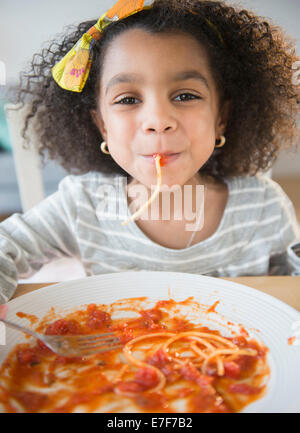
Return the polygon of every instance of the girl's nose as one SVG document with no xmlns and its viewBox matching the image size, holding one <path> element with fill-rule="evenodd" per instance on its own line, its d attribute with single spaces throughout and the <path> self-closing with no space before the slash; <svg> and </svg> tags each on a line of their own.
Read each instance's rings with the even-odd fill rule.
<svg viewBox="0 0 300 433">
<path fill-rule="evenodd" d="M 146 109 L 144 113 L 145 117 L 143 123 L 143 131 L 146 133 L 151 133 L 155 132 L 159 134 L 169 131 L 174 131 L 177 126 L 177 122 L 173 115 L 170 112 L 167 107 L 162 107 L 164 106 L 158 104 L 150 109 Z"/>
</svg>

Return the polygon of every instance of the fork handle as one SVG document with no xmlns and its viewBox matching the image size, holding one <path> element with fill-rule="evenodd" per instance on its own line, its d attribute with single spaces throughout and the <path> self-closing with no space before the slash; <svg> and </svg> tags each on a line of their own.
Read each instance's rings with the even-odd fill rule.
<svg viewBox="0 0 300 433">
<path fill-rule="evenodd" d="M 32 336 L 36 338 L 38 338 L 38 334 L 31 330 L 18 325 L 9 321 L 2 319 L 0 319 L 0 321 L 7 325 L 9 327 L 23 332 Z"/>
</svg>

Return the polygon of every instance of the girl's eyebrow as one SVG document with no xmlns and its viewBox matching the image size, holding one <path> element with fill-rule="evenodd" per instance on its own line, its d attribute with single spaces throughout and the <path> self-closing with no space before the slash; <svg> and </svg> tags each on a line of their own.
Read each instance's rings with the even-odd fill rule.
<svg viewBox="0 0 300 433">
<path fill-rule="evenodd" d="M 122 83 L 142 83 L 145 81 L 141 75 L 133 73 L 120 73 L 111 78 L 107 85 L 106 90 L 106 94 L 111 87 L 117 84 Z M 189 70 L 185 71 L 182 71 L 170 77 L 170 81 L 182 81 L 191 79 L 195 79 L 200 81 L 206 86 L 208 90 L 210 90 L 207 78 L 203 74 L 196 70 Z"/>
</svg>

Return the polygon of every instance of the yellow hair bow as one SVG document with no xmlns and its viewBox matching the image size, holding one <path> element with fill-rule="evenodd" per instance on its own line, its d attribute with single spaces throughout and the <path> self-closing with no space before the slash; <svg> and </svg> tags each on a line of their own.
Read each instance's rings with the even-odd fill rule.
<svg viewBox="0 0 300 433">
<path fill-rule="evenodd" d="M 123 19 L 140 11 L 151 7 L 155 0 L 119 0 L 115 5 L 100 17 L 96 24 L 87 31 L 76 44 L 67 54 L 64 58 L 59 61 L 52 69 L 52 76 L 59 86 L 66 90 L 77 92 L 82 92 L 90 71 L 92 60 L 92 48 L 95 42 L 100 39 L 102 32 L 106 26 L 115 21 Z"/>
<path fill-rule="evenodd" d="M 62 88 L 69 91 L 78 92 L 82 92 L 90 72 L 92 61 L 92 48 L 95 42 L 100 39 L 102 33 L 105 27 L 111 23 L 125 18 L 143 10 L 151 8 L 155 0 L 118 0 L 116 4 L 99 18 L 96 24 L 89 29 L 80 39 L 75 45 L 52 69 L 52 75 L 57 84 Z M 215 26 L 207 18 L 206 21 L 217 33 L 220 40 L 224 44 L 222 37 Z"/>
</svg>

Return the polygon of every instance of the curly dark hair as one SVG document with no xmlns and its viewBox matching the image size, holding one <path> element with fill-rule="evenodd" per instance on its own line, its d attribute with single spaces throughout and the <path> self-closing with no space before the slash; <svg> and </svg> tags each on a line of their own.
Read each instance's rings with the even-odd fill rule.
<svg viewBox="0 0 300 433">
<path fill-rule="evenodd" d="M 99 147 L 103 139 L 89 112 L 96 109 L 102 67 L 107 47 L 115 37 L 128 29 L 139 28 L 152 33 L 169 33 L 181 31 L 196 38 L 206 49 L 212 74 L 216 84 L 221 108 L 225 101 L 231 101 L 231 111 L 227 122 L 225 146 L 215 150 L 201 170 L 201 174 L 222 177 L 252 175 L 270 168 L 282 147 L 296 146 L 299 136 L 299 90 L 293 82 L 293 64 L 298 61 L 293 38 L 284 34 L 281 28 L 248 11 L 221 1 L 183 0 L 156 0 L 151 9 L 142 11 L 125 19 L 111 24 L 104 29 L 101 39 L 94 44 L 92 66 L 89 77 L 82 93 L 66 91 L 59 87 L 52 78 L 51 69 L 74 45 L 87 30 L 94 25 L 96 20 L 83 22 L 75 28 L 68 27 L 69 33 L 60 37 L 60 41 L 55 40 L 39 54 L 34 55 L 30 72 L 22 74 L 18 97 L 19 102 L 30 102 L 31 108 L 26 118 L 23 134 L 25 139 L 29 123 L 34 117 L 37 121 L 40 143 L 39 152 L 44 162 L 46 158 L 56 160 L 69 172 L 79 174 L 94 171 L 130 176 L 112 159 L 103 154 Z M 209 19 L 222 35 L 223 45 L 217 33 L 204 19 Z"/>
</svg>

